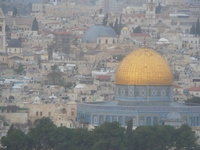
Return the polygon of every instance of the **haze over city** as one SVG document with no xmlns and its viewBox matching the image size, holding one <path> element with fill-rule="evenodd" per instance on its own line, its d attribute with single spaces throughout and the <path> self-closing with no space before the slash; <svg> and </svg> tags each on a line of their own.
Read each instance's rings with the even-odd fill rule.
<svg viewBox="0 0 200 150">
<path fill-rule="evenodd" d="M 19 150 L 24 149 L 31 150 L 38 149 L 67 150 L 96 150 L 100 149 L 111 150 L 193 150 L 199 150 L 200 120 L 200 25 L 199 21 L 200 13 L 200 0 L 194 0 L 60 0 L 0 0 L 0 7 L 0 113 L 0 139 L 1 149 L 8 150 Z"/>
</svg>

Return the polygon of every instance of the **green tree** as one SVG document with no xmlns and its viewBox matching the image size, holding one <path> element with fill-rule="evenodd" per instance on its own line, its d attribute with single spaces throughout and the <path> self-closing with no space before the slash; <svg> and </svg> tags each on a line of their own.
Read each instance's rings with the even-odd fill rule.
<svg viewBox="0 0 200 150">
<path fill-rule="evenodd" d="M 190 30 L 190 34 L 195 34 L 196 32 L 196 30 L 195 25 L 192 25 L 192 28 Z"/>
<path fill-rule="evenodd" d="M 17 69 L 14 69 L 14 70 L 17 74 L 21 74 L 24 70 L 24 69 L 23 65 L 20 64 Z"/>
<path fill-rule="evenodd" d="M 122 55 L 115 55 L 114 54 L 113 59 L 115 59 L 119 61 L 124 60 L 122 59 L 126 56 Z"/>
<path fill-rule="evenodd" d="M 142 31 L 141 27 L 139 26 L 134 29 L 133 30 L 134 33 L 141 33 Z"/>
<path fill-rule="evenodd" d="M 90 131 L 89 131 L 85 129 L 80 129 L 80 128 L 78 129 L 73 129 L 73 133 L 72 142 L 73 146 L 72 149 L 75 150 L 91 150 L 91 149 L 93 142 L 93 138 Z"/>
<path fill-rule="evenodd" d="M 29 138 L 32 139 L 32 144 L 31 146 L 36 150 L 41 150 L 41 149 L 45 150 L 50 149 L 54 147 L 54 143 L 53 139 L 56 128 L 56 125 L 48 118 L 42 117 L 44 118 L 40 119 L 34 128 L 30 128 L 28 135 Z"/>
<path fill-rule="evenodd" d="M 108 21 L 108 13 L 107 13 L 103 20 L 103 25 L 106 26 Z"/>
<path fill-rule="evenodd" d="M 16 17 L 18 15 L 18 11 L 16 7 L 13 7 L 13 17 Z"/>
<path fill-rule="evenodd" d="M 167 149 L 171 147 L 171 142 L 170 144 L 171 139 L 170 139 L 171 137 L 168 131 L 165 127 L 165 126 L 142 126 L 137 128 L 135 129 L 137 130 L 133 131 L 133 141 L 132 143 L 134 148 L 132 149 L 137 150 L 169 150 Z"/>
<path fill-rule="evenodd" d="M 20 130 L 16 129 L 14 129 L 6 136 L 2 137 L 1 142 L 2 146 L 6 148 L 2 148 L 5 150 L 26 150 L 31 149 L 30 139 L 29 139 L 25 133 Z"/>
<path fill-rule="evenodd" d="M 186 125 L 182 125 L 179 129 L 176 130 L 176 146 L 177 150 L 180 150 L 184 148 L 188 150 L 195 149 L 197 149 L 198 145 L 197 146 L 196 142 L 198 138 L 195 136 L 195 132 L 193 131 L 192 130 L 189 126 L 185 124 Z"/>
<path fill-rule="evenodd" d="M 8 10 L 8 9 L 7 5 L 3 4 L 1 4 L 1 8 L 4 14 L 7 14 Z"/>
<path fill-rule="evenodd" d="M 119 33 L 118 30 L 119 32 L 118 27 L 119 29 L 118 19 L 116 19 L 114 27 L 114 29 L 117 35 L 119 35 Z"/>
<path fill-rule="evenodd" d="M 121 29 L 123 28 L 122 21 L 122 12 L 120 15 L 119 21 L 118 34 L 119 36 L 121 33 Z"/>
<path fill-rule="evenodd" d="M 73 149 L 73 145 L 72 141 L 73 135 L 73 130 L 65 127 L 58 127 L 58 128 L 54 130 L 53 137 L 52 136 L 53 140 L 54 150 L 62 150 Z"/>
<path fill-rule="evenodd" d="M 32 31 L 38 31 L 39 29 L 38 23 L 36 17 L 33 21 L 32 26 Z"/>
<path fill-rule="evenodd" d="M 126 142 L 125 133 L 124 135 L 125 130 L 122 126 L 121 128 L 120 125 L 118 122 L 114 122 L 110 123 L 106 122 L 105 123 L 98 127 L 97 127 L 93 130 L 93 134 L 94 142 L 92 148 L 94 150 L 124 150 L 125 148 Z"/>
<path fill-rule="evenodd" d="M 48 80 L 50 84 L 52 84 L 64 86 L 65 84 L 65 82 L 63 78 L 62 80 L 62 76 L 60 71 L 57 65 L 55 63 L 52 67 L 51 65 L 51 69 L 52 71 L 48 74 L 47 75 Z"/>
<path fill-rule="evenodd" d="M 193 97 L 185 101 L 187 103 L 200 103 L 200 97 L 196 97 L 194 95 Z"/>
<path fill-rule="evenodd" d="M 127 139 L 127 150 L 132 150 L 134 148 L 133 145 L 133 130 L 132 132 L 133 126 L 133 119 L 130 119 L 127 123 L 126 135 Z"/>
<path fill-rule="evenodd" d="M 158 7 L 157 5 L 156 8 L 155 13 L 157 14 L 161 12 L 162 8 L 161 4 L 159 3 Z"/>
<path fill-rule="evenodd" d="M 10 135 L 14 129 L 14 125 L 12 124 L 9 129 L 7 133 L 7 135 Z"/>
<path fill-rule="evenodd" d="M 196 28 L 196 35 L 200 35 L 200 27 L 199 18 L 197 19 Z"/>
</svg>

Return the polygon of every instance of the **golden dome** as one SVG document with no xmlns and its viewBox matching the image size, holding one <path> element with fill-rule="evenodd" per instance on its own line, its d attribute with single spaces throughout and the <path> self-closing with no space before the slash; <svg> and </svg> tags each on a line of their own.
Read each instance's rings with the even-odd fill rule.
<svg viewBox="0 0 200 150">
<path fill-rule="evenodd" d="M 127 27 L 123 27 L 122 30 L 128 30 L 128 28 Z"/>
<path fill-rule="evenodd" d="M 116 80 L 115 84 L 128 85 L 172 85 L 173 83 L 173 79 L 171 70 L 168 64 L 164 58 L 159 54 L 153 50 L 148 48 L 141 48 L 132 52 L 127 56 L 126 56 L 120 64 L 117 70 L 116 75 Z"/>
</svg>

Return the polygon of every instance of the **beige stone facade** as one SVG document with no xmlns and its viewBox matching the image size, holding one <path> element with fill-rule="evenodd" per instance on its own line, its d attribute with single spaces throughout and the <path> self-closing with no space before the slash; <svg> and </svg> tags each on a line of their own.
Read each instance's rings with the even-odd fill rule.
<svg viewBox="0 0 200 150">
<path fill-rule="evenodd" d="M 29 109 L 29 119 L 34 125 L 34 123 L 37 119 L 41 119 L 43 117 L 48 117 L 58 126 L 65 126 L 69 128 L 74 128 L 75 126 L 74 122 L 76 117 L 76 111 L 77 107 L 75 102 L 69 102 L 65 104 L 49 104 L 37 103 L 38 102 L 31 104 L 25 104 L 24 107 Z"/>
</svg>

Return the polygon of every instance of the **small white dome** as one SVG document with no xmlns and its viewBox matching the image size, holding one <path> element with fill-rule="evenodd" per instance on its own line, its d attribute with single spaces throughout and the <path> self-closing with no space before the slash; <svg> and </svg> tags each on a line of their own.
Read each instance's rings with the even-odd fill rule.
<svg viewBox="0 0 200 150">
<path fill-rule="evenodd" d="M 40 99 L 37 95 L 34 100 L 36 101 L 40 101 Z"/>
<path fill-rule="evenodd" d="M 167 114 L 167 120 L 172 121 L 182 121 L 182 119 L 181 115 L 177 112 L 173 111 L 174 112 L 169 112 L 171 113 Z"/>
<path fill-rule="evenodd" d="M 170 42 L 168 40 L 164 38 L 160 38 L 159 41 L 160 42 Z"/>
</svg>

